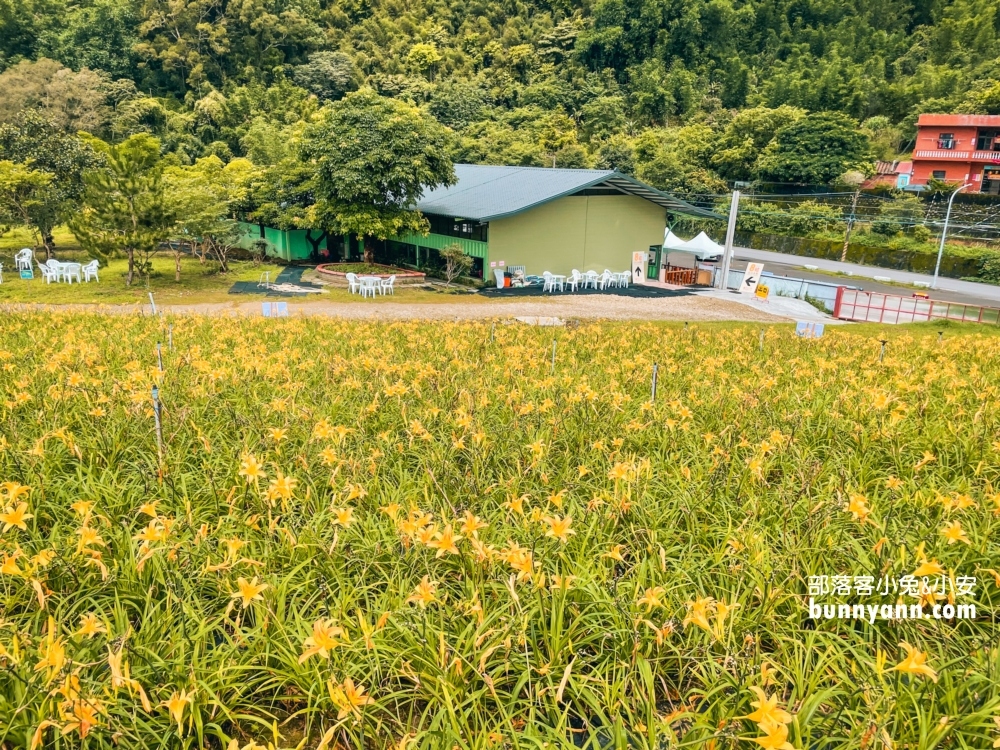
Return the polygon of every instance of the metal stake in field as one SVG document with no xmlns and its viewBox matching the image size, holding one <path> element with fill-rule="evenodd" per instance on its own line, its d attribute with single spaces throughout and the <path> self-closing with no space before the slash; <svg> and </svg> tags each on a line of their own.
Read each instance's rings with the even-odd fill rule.
<svg viewBox="0 0 1000 750">
<path fill-rule="evenodd" d="M 556 339 L 553 339 L 552 346 L 551 368 L 551 372 L 554 376 L 555 367 L 556 355 Z"/>
<path fill-rule="evenodd" d="M 491 326 L 491 335 L 490 339 L 491 343 L 494 341 L 495 337 L 495 321 L 494 321 Z"/>
<path fill-rule="evenodd" d="M 652 371 L 651 401 L 651 402 L 655 402 L 656 398 L 657 387 L 658 369 L 658 364 L 654 363 Z"/>
<path fill-rule="evenodd" d="M 173 351 L 172 328 L 172 323 L 168 327 L 168 346 L 169 350 Z"/>
<path fill-rule="evenodd" d="M 153 386 L 152 391 L 152 396 L 154 412 L 156 436 L 158 455 L 161 465 L 163 460 L 163 444 L 162 433 L 161 406 L 159 398 L 158 386 Z"/>
<path fill-rule="evenodd" d="M 764 347 L 765 329 L 762 328 L 760 331 L 759 340 L 759 348 L 760 352 L 764 352 Z"/>
<path fill-rule="evenodd" d="M 149 299 L 151 304 L 152 314 L 155 317 L 157 313 L 152 291 L 148 293 Z"/>
<path fill-rule="evenodd" d="M 161 373 L 164 371 L 163 363 L 162 359 L 161 342 L 157 341 L 156 349 L 158 364 L 158 368 Z"/>
<path fill-rule="evenodd" d="M 887 340 L 880 340 L 881 348 L 879 358 L 880 363 L 883 361 L 886 348 Z"/>
</svg>

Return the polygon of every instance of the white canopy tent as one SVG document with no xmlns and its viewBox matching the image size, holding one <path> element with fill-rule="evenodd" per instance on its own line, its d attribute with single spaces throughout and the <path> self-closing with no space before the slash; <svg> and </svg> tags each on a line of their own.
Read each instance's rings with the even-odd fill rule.
<svg viewBox="0 0 1000 750">
<path fill-rule="evenodd" d="M 682 252 L 692 254 L 699 260 L 721 257 L 724 251 L 723 247 L 714 241 L 704 232 L 700 232 L 696 237 L 686 241 L 679 238 L 668 228 L 665 233 L 663 245 L 663 249 L 669 252 Z"/>
</svg>

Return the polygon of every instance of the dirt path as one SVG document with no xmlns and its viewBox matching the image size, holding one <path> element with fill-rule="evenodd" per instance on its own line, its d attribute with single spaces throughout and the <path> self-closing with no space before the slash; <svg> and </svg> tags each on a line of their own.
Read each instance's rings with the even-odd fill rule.
<svg viewBox="0 0 1000 750">
<path fill-rule="evenodd" d="M 514 317 L 545 317 L 623 320 L 666 320 L 780 322 L 789 319 L 766 313 L 738 303 L 698 296 L 640 299 L 608 295 L 604 296 L 591 295 L 569 298 L 518 300 L 471 300 L 459 302 L 425 303 L 409 303 L 384 301 L 368 302 L 325 302 L 317 300 L 288 300 L 289 314 L 321 315 L 352 319 L 399 320 L 403 319 L 462 320 Z M 261 315 L 261 302 L 257 300 L 239 303 L 209 303 L 185 305 L 164 305 L 157 308 L 166 313 L 189 313 L 211 315 Z M 132 305 L 8 305 L 8 309 L 86 310 L 113 314 L 137 314 L 140 307 Z"/>
</svg>

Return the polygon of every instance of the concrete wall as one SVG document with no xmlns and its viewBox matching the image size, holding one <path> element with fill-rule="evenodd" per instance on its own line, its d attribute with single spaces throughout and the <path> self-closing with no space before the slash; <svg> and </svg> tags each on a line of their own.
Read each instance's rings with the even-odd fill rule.
<svg viewBox="0 0 1000 750">
<path fill-rule="evenodd" d="M 567 196 L 511 217 L 491 221 L 489 227 L 489 262 L 504 261 L 506 266 L 524 265 L 528 274 L 540 275 L 544 271 L 568 275 L 572 269 L 602 271 L 607 268 L 613 271 L 629 270 L 632 251 L 648 251 L 649 246 L 662 244 L 665 224 L 665 209 L 640 197 L 621 195 L 617 196 Z"/>
<path fill-rule="evenodd" d="M 310 259 L 312 252 L 312 246 L 306 239 L 307 230 L 280 230 L 269 227 L 265 227 L 263 238 L 268 246 L 266 255 L 289 261 Z M 250 249 L 255 241 L 261 239 L 259 225 L 239 221 L 240 238 L 238 245 L 244 249 Z M 327 242 L 325 238 L 319 245 L 320 250 L 327 247 Z M 319 236 L 320 232 L 313 230 L 313 237 Z"/>
</svg>

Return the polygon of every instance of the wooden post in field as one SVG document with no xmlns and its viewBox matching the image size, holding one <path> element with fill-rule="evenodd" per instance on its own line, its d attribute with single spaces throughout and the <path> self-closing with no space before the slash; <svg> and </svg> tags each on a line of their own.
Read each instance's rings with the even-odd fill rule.
<svg viewBox="0 0 1000 750">
<path fill-rule="evenodd" d="M 172 351 L 173 350 L 172 329 L 172 324 L 168 324 L 168 349 Z"/>
<path fill-rule="evenodd" d="M 765 329 L 762 328 L 760 331 L 759 340 L 759 349 L 761 353 L 764 351 L 764 347 Z"/>
<path fill-rule="evenodd" d="M 158 340 L 156 347 L 156 351 L 158 364 L 158 368 L 161 373 L 164 371 L 162 357 L 161 344 Z"/>
<path fill-rule="evenodd" d="M 652 373 L 651 400 L 651 402 L 655 402 L 656 398 L 657 387 L 658 365 L 657 363 L 654 363 Z"/>
<path fill-rule="evenodd" d="M 554 376 L 555 367 L 556 353 L 556 339 L 553 339 L 552 346 L 551 371 Z"/>
</svg>

